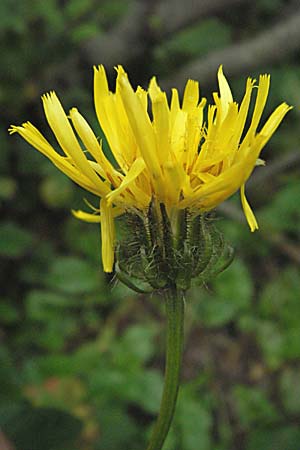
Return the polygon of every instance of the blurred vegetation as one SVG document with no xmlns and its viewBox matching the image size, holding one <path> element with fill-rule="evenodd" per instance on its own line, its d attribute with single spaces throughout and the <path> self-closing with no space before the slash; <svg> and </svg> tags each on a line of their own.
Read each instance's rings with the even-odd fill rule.
<svg viewBox="0 0 300 450">
<path fill-rule="evenodd" d="M 87 61 L 85 46 L 110 34 L 126 16 L 133 2 L 81 0 L 1 0 L 0 5 L 0 37 L 1 63 L 0 100 L 3 116 L 1 120 L 0 185 L 1 218 L 0 231 L 1 284 L 0 319 L 0 438 L 16 450 L 140 450 L 145 446 L 159 405 L 163 382 L 164 312 L 160 298 L 139 296 L 103 275 L 100 260 L 100 238 L 98 226 L 79 222 L 70 215 L 70 208 L 84 208 L 83 198 L 94 199 L 58 172 L 49 162 L 20 139 L 6 135 L 8 126 L 30 120 L 49 134 L 38 97 L 46 90 L 56 89 L 66 107 L 78 106 L 99 133 L 92 106 L 92 64 L 102 64 L 102 52 L 95 61 Z M 284 100 L 296 106 L 264 153 L 268 166 L 256 169 L 256 177 L 249 184 L 249 197 L 258 217 L 261 229 L 252 236 L 240 214 L 239 199 L 235 198 L 220 209 L 218 225 L 238 252 L 234 264 L 207 287 L 192 290 L 187 298 L 186 347 L 183 370 L 183 382 L 173 426 L 164 450 L 297 450 L 300 442 L 300 301 L 299 122 L 300 83 L 300 50 L 276 63 L 257 68 L 254 63 L 251 75 L 266 71 L 272 73 L 272 86 L 267 112 Z M 205 17 L 195 18 L 169 35 L 163 35 L 159 16 L 150 12 L 143 36 L 146 51 L 139 60 L 130 59 L 129 50 L 126 67 L 134 80 L 145 84 L 153 73 L 164 79 L 184 64 L 245 39 L 249 39 L 298 10 L 297 1 L 260 0 L 256 2 L 238 2 L 230 8 L 221 8 Z M 232 78 L 234 92 L 240 99 L 247 73 Z M 205 94 L 215 87 L 215 76 L 204 87 Z"/>
</svg>

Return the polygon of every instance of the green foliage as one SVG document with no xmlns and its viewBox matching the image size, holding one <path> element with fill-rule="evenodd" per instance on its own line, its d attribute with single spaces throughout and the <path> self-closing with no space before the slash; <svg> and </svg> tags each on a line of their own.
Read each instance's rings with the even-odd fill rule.
<svg viewBox="0 0 300 450">
<path fill-rule="evenodd" d="M 261 300 L 260 310 L 263 321 L 258 327 L 258 337 L 266 356 L 267 360 L 271 366 L 277 366 L 284 361 L 300 357 L 300 349 L 299 345 L 300 333 L 300 305 L 299 300 L 300 278 L 299 271 L 293 268 L 288 268 L 280 274 L 276 281 L 273 280 L 267 285 L 262 293 Z"/>
<path fill-rule="evenodd" d="M 299 181 L 296 177 L 290 179 L 288 184 L 282 187 L 282 188 L 277 194 L 272 203 L 265 208 L 261 217 L 261 221 L 263 222 L 263 228 L 268 230 L 272 229 L 273 232 L 288 231 L 288 232 L 299 233 L 300 213 L 298 206 L 298 201 L 300 192 Z"/>
<path fill-rule="evenodd" d="M 274 405 L 268 400 L 266 392 L 259 388 L 247 387 L 242 385 L 240 386 L 235 386 L 233 391 L 233 397 L 236 403 L 237 413 L 240 418 L 240 422 L 243 427 L 251 429 L 251 426 L 261 425 L 267 425 L 277 421 L 280 416 Z"/>
<path fill-rule="evenodd" d="M 55 259 L 49 269 L 49 272 L 45 274 L 44 283 L 50 288 L 55 289 L 68 294 L 76 294 L 78 295 L 95 291 L 100 288 L 100 281 L 102 277 L 102 273 L 100 272 L 99 268 L 91 266 L 90 264 L 83 260 L 78 258 L 61 256 L 61 257 Z"/>
<path fill-rule="evenodd" d="M 31 233 L 16 224 L 12 222 L 3 222 L 0 226 L 0 255 L 14 259 L 25 255 L 25 254 L 30 248 L 33 242 L 33 237 Z"/>
<path fill-rule="evenodd" d="M 260 11 L 270 13 L 275 13 L 279 8 L 283 6 L 283 1 L 285 0 L 259 0 L 257 3 L 259 7 Z"/>
<path fill-rule="evenodd" d="M 173 66 L 174 62 L 189 58 L 202 56 L 212 51 L 227 45 L 231 40 L 231 31 L 229 26 L 225 23 L 215 18 L 209 18 L 196 25 L 190 27 L 174 35 L 172 38 L 156 47 L 155 52 L 156 61 L 159 65 L 163 63 L 168 65 L 168 67 Z"/>
<path fill-rule="evenodd" d="M 195 396 L 194 389 L 183 389 L 179 397 L 179 406 L 175 418 L 173 427 L 176 427 L 176 431 L 179 435 L 179 441 L 183 449 L 190 450 L 209 450 L 211 447 L 211 436 L 212 418 L 209 406 L 205 404 L 199 404 L 199 397 Z"/>
<path fill-rule="evenodd" d="M 286 450 L 294 450 L 299 444 L 300 435 L 299 428 L 291 425 L 291 426 L 282 427 L 278 429 L 261 429 L 254 431 L 250 434 L 249 439 L 247 443 L 246 450 L 282 450 L 283 448 Z"/>
<path fill-rule="evenodd" d="M 280 392 L 285 410 L 292 414 L 298 414 L 300 410 L 300 386 L 298 381 L 300 373 L 298 368 L 286 368 L 282 373 L 280 379 Z"/>
<path fill-rule="evenodd" d="M 167 45 L 166 51 L 176 54 L 183 54 L 191 56 L 202 55 L 207 53 L 212 50 L 222 47 L 230 42 L 230 28 L 219 20 L 215 19 L 207 19 L 200 24 L 189 28 L 177 34 Z"/>
<path fill-rule="evenodd" d="M 42 448 L 46 450 L 71 450 L 77 437 L 80 433 L 81 421 L 68 414 L 59 410 L 48 408 L 33 408 L 28 405 L 21 406 L 17 405 L 10 405 L 10 407 L 6 406 L 4 410 L 0 410 L 0 423 L 2 428 L 5 433 L 14 443 L 16 450 L 39 450 Z"/>
<path fill-rule="evenodd" d="M 250 304 L 253 288 L 250 276 L 242 260 L 236 259 L 229 269 L 220 275 L 213 284 L 213 288 L 200 293 L 199 290 L 194 290 L 193 295 L 196 309 L 199 316 L 204 324 L 211 327 L 216 326 L 221 326 L 235 319 L 240 314 L 248 308 Z"/>
</svg>

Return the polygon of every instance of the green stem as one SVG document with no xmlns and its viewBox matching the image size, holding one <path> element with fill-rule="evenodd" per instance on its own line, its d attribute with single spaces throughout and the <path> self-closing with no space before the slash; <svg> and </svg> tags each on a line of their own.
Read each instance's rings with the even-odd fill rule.
<svg viewBox="0 0 300 450">
<path fill-rule="evenodd" d="M 165 371 L 165 377 L 164 388 L 158 417 L 147 450 L 161 450 L 166 438 L 173 418 L 179 388 L 184 334 L 184 301 L 183 292 L 179 292 L 175 289 L 170 289 L 164 291 L 166 308 L 167 324 L 166 358 Z"/>
</svg>

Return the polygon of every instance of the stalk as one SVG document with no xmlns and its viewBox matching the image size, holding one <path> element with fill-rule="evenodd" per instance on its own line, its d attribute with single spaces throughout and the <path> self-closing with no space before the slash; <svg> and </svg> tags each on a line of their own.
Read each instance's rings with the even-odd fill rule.
<svg viewBox="0 0 300 450">
<path fill-rule="evenodd" d="M 152 433 L 150 442 L 146 450 L 161 450 L 168 433 L 173 417 L 179 388 L 182 357 L 183 350 L 184 328 L 184 299 L 183 292 L 179 291 L 175 288 L 168 288 L 164 292 L 167 322 L 166 356 L 164 388 L 158 417 Z"/>
</svg>

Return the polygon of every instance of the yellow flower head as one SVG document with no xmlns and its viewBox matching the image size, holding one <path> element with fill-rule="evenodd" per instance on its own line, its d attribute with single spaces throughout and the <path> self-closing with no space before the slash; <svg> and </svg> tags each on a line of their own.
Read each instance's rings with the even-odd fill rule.
<svg viewBox="0 0 300 450">
<path fill-rule="evenodd" d="M 258 228 L 254 215 L 246 199 L 244 185 L 255 166 L 262 149 L 279 125 L 290 107 L 285 103 L 278 106 L 258 133 L 257 129 L 266 103 L 270 81 L 270 75 L 261 75 L 257 86 L 254 80 L 248 78 L 244 97 L 240 105 L 235 102 L 221 66 L 218 71 L 219 93 L 213 93 L 214 104 L 208 106 L 207 119 L 203 119 L 206 99 L 200 99 L 198 82 L 189 79 L 186 85 L 182 103 L 180 103 L 177 90 L 173 88 L 170 102 L 153 77 L 147 91 L 139 87 L 134 91 L 123 68 L 118 65 L 115 94 L 109 91 L 104 66 L 94 67 L 94 94 L 96 114 L 117 164 L 113 165 L 104 155 L 101 144 L 85 119 L 76 108 L 72 108 L 68 117 L 54 91 L 44 95 L 42 99 L 47 120 L 64 155 L 59 154 L 37 129 L 29 122 L 9 128 L 11 133 L 17 132 L 28 142 L 46 156 L 63 172 L 75 182 L 100 198 L 100 206 L 95 215 L 80 211 L 72 211 L 76 217 L 85 221 L 101 223 L 103 265 L 106 272 L 112 271 L 114 260 L 114 218 L 130 211 L 146 211 L 152 199 L 164 205 L 170 220 L 179 210 L 187 209 L 197 214 L 209 211 L 240 189 L 242 204 L 251 232 Z M 249 128 L 244 130 L 253 89 L 257 90 L 253 114 L 249 121 Z M 152 108 L 149 114 L 149 102 Z"/>
</svg>

